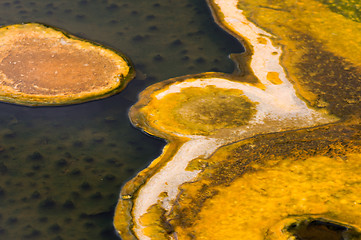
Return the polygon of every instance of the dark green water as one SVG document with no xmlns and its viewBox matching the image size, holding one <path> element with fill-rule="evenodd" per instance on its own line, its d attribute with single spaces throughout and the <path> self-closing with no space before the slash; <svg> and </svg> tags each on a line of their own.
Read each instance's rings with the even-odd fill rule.
<svg viewBox="0 0 361 240">
<path fill-rule="evenodd" d="M 122 93 L 106 99 L 72 106 L 60 107 L 32 108 L 0 103 L 0 239 L 12 240 L 23 239 L 65 239 L 70 240 L 91 239 L 120 239 L 115 235 L 112 225 L 113 212 L 121 186 L 158 155 L 164 145 L 163 141 L 149 137 L 130 125 L 127 115 L 128 110 L 135 102 L 140 91 L 153 83 L 177 76 L 210 71 L 233 72 L 233 63 L 226 57 L 230 53 L 243 51 L 238 42 L 218 28 L 213 22 L 205 2 L 201 0 L 77 0 L 73 1 L 65 0 L 52 1 L 40 0 L 5 1 L 0 0 L 0 25 L 5 25 L 26 22 L 39 22 L 58 27 L 78 36 L 104 44 L 122 52 L 129 56 L 135 64 L 138 75 Z"/>
</svg>

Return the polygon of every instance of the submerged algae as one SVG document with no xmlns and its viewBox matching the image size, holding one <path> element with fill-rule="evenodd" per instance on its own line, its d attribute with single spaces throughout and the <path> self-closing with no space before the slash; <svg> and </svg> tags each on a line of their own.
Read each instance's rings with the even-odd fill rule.
<svg viewBox="0 0 361 240">
<path fill-rule="evenodd" d="M 115 225 L 124 239 L 178 239 L 283 239 L 296 238 L 299 232 L 303 237 L 313 233 L 303 231 L 302 226 L 309 220 L 310 224 L 319 221 L 321 226 L 334 226 L 346 231 L 327 232 L 317 229 L 316 237 L 329 236 L 336 237 L 349 235 L 350 239 L 359 239 L 361 224 L 358 219 L 359 197 L 359 177 L 357 173 L 361 151 L 359 120 L 359 56 L 352 53 L 359 50 L 359 25 L 315 1 L 283 1 L 211 0 L 209 4 L 218 23 L 245 44 L 246 52 L 238 63 L 238 75 L 210 73 L 173 79 L 154 85 L 143 92 L 138 103 L 131 109 L 130 116 L 134 125 L 151 134 L 168 139 L 168 147 L 162 155 L 136 178 L 128 183 L 126 188 L 131 187 L 132 199 L 127 199 L 127 208 L 122 207 L 126 202 L 120 198 L 116 214 Z M 226 89 L 236 89 L 250 101 L 245 112 L 249 119 L 232 124 L 217 122 L 217 114 L 221 114 L 210 89 L 216 89 L 223 94 Z M 211 102 L 216 113 L 203 115 L 209 106 L 201 107 L 204 102 Z M 117 222 L 120 212 L 129 214 L 127 224 Z M 153 219 L 158 221 L 156 225 L 148 224 Z M 351 36 L 354 41 L 344 41 Z M 292 230 L 294 224 L 301 226 Z M 238 60 L 241 56 L 232 56 Z M 337 122 L 329 125 L 323 124 Z"/>
<path fill-rule="evenodd" d="M 101 46 L 75 37 L 56 29 L 37 23 L 27 23 L 0 27 L 0 40 L 2 44 L 0 51 L 0 78 L 1 86 L 0 101 L 28 105 L 60 105 L 77 103 L 105 97 L 121 91 L 134 76 L 134 70 L 129 60 L 123 55 Z"/>
</svg>

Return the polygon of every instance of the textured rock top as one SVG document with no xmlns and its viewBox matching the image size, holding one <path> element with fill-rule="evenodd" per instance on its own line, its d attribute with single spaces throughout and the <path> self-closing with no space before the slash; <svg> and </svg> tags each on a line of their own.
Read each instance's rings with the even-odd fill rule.
<svg viewBox="0 0 361 240">
<path fill-rule="evenodd" d="M 134 77 L 134 71 L 128 59 L 124 56 L 102 46 L 75 37 L 53 28 L 35 23 L 6 26 L 0 29 L 0 100 L 13 103 L 28 105 L 59 105 L 77 103 L 104 97 L 120 91 L 124 88 L 128 81 Z"/>
</svg>

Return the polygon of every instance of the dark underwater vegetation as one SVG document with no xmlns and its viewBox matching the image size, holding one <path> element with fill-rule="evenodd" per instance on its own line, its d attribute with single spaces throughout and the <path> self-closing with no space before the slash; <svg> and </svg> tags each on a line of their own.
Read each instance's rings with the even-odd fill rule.
<svg viewBox="0 0 361 240">
<path fill-rule="evenodd" d="M 25 22 L 38 22 L 63 29 L 77 36 L 94 41 L 125 53 L 134 63 L 137 75 L 123 92 L 109 98 L 77 105 L 60 107 L 26 107 L 4 103 L 0 103 L 0 239 L 70 239 L 74 240 L 87 239 L 118 239 L 112 225 L 113 211 L 118 198 L 120 187 L 159 155 L 165 143 L 161 140 L 147 136 L 131 126 L 127 114 L 130 107 L 137 100 L 137 96 L 145 87 L 172 77 L 209 71 L 232 72 L 234 67 L 231 61 L 228 57 L 229 53 L 241 52 L 243 48 L 234 38 L 227 34 L 215 24 L 204 0 L 161 0 L 133 0 L 115 1 L 107 0 L 50 1 L 43 0 L 25 1 L 0 1 L 0 25 L 7 25 Z"/>
</svg>

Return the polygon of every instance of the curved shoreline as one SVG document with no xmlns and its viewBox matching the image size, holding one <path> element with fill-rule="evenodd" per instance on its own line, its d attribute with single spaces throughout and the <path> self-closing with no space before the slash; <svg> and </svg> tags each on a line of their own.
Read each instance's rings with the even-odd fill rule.
<svg viewBox="0 0 361 240">
<path fill-rule="evenodd" d="M 193 180 L 198 174 L 199 170 L 190 171 L 186 170 L 189 162 L 197 158 L 206 158 L 216 151 L 221 146 L 259 134 L 305 128 L 337 121 L 338 119 L 321 112 L 311 109 L 298 97 L 292 84 L 288 81 L 284 70 L 280 63 L 282 52 L 281 47 L 274 47 L 271 40 L 272 35 L 257 27 L 251 22 L 247 20 L 237 6 L 237 0 L 214 0 L 208 1 L 217 22 L 244 42 L 246 47 L 246 54 L 251 59 L 249 69 L 260 82 L 256 84 L 242 82 L 243 78 L 235 79 L 225 77 L 212 77 L 212 73 L 206 73 L 204 79 L 200 75 L 173 79 L 164 84 L 155 84 L 160 87 L 151 86 L 143 92 L 138 103 L 132 108 L 130 116 L 134 125 L 151 134 L 167 139 L 172 145 L 172 140 L 179 138 L 188 140 L 172 153 L 170 158 L 164 157 L 157 158 L 157 163 L 163 162 L 162 167 L 155 172 L 147 176 L 142 175 L 145 180 L 144 184 L 135 187 L 135 197 L 132 208 L 132 227 L 137 239 L 153 239 L 145 235 L 144 231 L 145 227 L 140 220 L 147 212 L 151 206 L 159 205 L 168 213 L 171 209 L 171 204 L 175 201 L 179 191 L 178 187 L 185 183 Z M 151 112 L 140 112 L 145 107 L 152 101 L 159 100 L 170 94 L 176 94 L 189 87 L 203 87 L 211 85 L 221 89 L 240 89 L 253 102 L 257 103 L 257 113 L 246 125 L 238 128 L 227 130 L 225 134 L 209 136 L 201 136 L 189 135 L 167 130 L 164 126 L 159 126 L 147 119 L 147 114 L 153 115 Z M 159 197 L 165 192 L 166 197 Z"/>
</svg>

